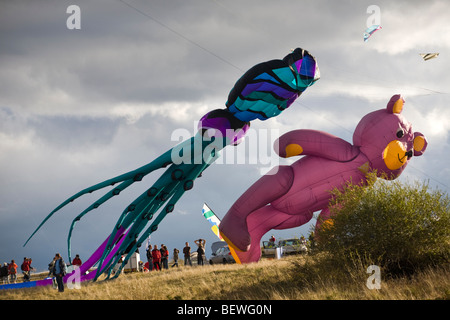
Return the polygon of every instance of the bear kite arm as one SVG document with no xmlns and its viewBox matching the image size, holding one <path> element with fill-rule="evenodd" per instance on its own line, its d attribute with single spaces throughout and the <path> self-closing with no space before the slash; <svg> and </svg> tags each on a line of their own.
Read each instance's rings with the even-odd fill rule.
<svg viewBox="0 0 450 320">
<path fill-rule="evenodd" d="M 288 132 L 275 141 L 274 148 L 279 156 L 285 158 L 301 155 L 307 155 L 316 156 L 340 162 L 345 162 L 353 160 L 360 153 L 359 149 L 348 142 L 340 138 L 322 131 L 303 129 Z"/>
</svg>

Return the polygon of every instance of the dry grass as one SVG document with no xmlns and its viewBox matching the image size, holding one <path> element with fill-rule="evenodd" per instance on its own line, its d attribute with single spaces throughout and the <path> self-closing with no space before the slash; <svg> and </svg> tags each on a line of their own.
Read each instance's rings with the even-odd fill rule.
<svg viewBox="0 0 450 320">
<path fill-rule="evenodd" d="M 319 263 L 307 257 L 295 256 L 277 260 L 262 260 L 261 262 L 247 265 L 219 265 L 199 267 L 182 267 L 158 272 L 125 274 L 114 280 L 83 283 L 81 289 L 66 289 L 64 293 L 58 293 L 55 289 L 48 287 L 0 291 L 0 300 L 54 300 L 58 299 L 79 300 L 296 300 L 309 299 L 363 300 L 384 299 L 390 300 L 443 299 L 450 299 L 450 280 L 448 268 L 430 269 L 408 278 L 382 280 L 382 288 L 378 290 L 369 290 L 365 284 L 368 276 L 364 268 L 359 272 L 348 273 L 341 276 L 332 272 L 311 272 L 310 264 Z"/>
</svg>

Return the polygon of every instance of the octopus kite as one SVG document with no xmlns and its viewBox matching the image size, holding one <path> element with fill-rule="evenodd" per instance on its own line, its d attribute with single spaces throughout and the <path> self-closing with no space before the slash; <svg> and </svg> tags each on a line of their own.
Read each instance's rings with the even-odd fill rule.
<svg viewBox="0 0 450 320">
<path fill-rule="evenodd" d="M 110 235 L 82 266 L 79 271 L 83 280 L 92 277 L 93 272 L 88 276 L 86 271 L 97 262 L 98 267 L 93 280 L 97 280 L 100 275 L 105 274 L 107 280 L 111 277 L 113 269 L 124 255 L 125 257 L 114 277 L 118 276 L 132 254 L 157 228 L 166 215 L 173 211 L 175 205 L 185 192 L 193 188 L 194 180 L 216 160 L 221 149 L 228 145 L 237 145 L 245 135 L 253 119 L 265 120 L 277 116 L 290 106 L 307 88 L 315 83 L 320 77 L 318 66 L 314 57 L 306 50 L 297 48 L 282 59 L 272 60 L 255 65 L 240 78 L 230 92 L 226 104 L 226 108 L 213 110 L 202 117 L 198 126 L 198 133 L 190 139 L 182 142 L 148 164 L 137 169 L 107 180 L 87 188 L 70 197 L 53 210 L 41 223 L 26 241 L 25 245 L 52 215 L 81 196 L 110 186 L 114 187 L 77 216 L 71 224 L 67 241 L 69 261 L 71 261 L 71 238 L 74 225 L 86 214 L 120 193 L 134 183 L 140 181 L 148 174 L 158 169 L 167 168 L 164 172 L 149 189 L 138 197 L 124 209 Z"/>
<path fill-rule="evenodd" d="M 331 191 L 335 188 L 341 190 L 349 182 L 365 185 L 368 171 L 376 171 L 378 178 L 395 179 L 401 174 L 413 156 L 421 156 L 427 148 L 427 141 L 424 135 L 418 132 L 413 132 L 411 124 L 401 114 L 405 100 L 399 95 L 393 95 L 386 108 L 369 113 L 361 119 L 353 134 L 353 144 L 325 132 L 314 130 L 295 130 L 282 135 L 275 143 L 275 150 L 282 158 L 304 156 L 289 166 L 278 166 L 276 171 L 262 177 L 251 186 L 233 205 L 220 223 L 219 230 L 222 237 L 229 245 L 236 262 L 241 263 L 257 262 L 261 256 L 260 243 L 261 237 L 272 229 L 286 229 L 300 226 L 311 220 L 314 212 L 321 211 L 316 224 L 316 230 L 331 217 L 328 206 L 332 196 Z"/>
</svg>

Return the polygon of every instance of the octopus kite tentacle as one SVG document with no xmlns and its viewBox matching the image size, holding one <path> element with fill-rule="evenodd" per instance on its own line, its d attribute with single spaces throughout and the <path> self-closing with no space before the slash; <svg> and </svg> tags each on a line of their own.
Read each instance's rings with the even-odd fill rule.
<svg viewBox="0 0 450 320">
<path fill-rule="evenodd" d="M 70 203 L 84 195 L 104 188 L 126 180 L 134 182 L 141 181 L 144 176 L 158 169 L 163 168 L 172 163 L 171 158 L 171 154 L 172 148 L 165 153 L 150 163 L 139 168 L 115 177 L 102 182 L 82 190 L 69 198 L 62 203 L 53 210 L 40 224 L 34 231 L 27 240 L 24 245 L 25 246 L 36 233 L 45 223 L 48 220 L 57 212 Z M 90 210 L 86 209 L 85 215 L 89 211 L 97 208 L 108 199 L 120 193 L 124 189 L 114 188 L 107 199 L 105 198 L 103 202 L 99 200 L 92 205 Z M 190 141 L 185 141 L 180 144 L 185 144 Z"/>
<path fill-rule="evenodd" d="M 166 215 L 173 211 L 176 203 L 185 191 L 192 189 L 193 182 L 208 164 L 198 165 L 193 164 L 191 165 L 186 165 L 176 168 L 172 172 L 176 172 L 180 174 L 183 170 L 183 175 L 178 176 L 172 175 L 169 170 L 164 173 L 168 178 L 161 179 L 157 182 L 137 199 L 132 203 L 137 206 L 132 212 L 134 214 L 124 213 L 128 215 L 121 222 L 119 221 L 112 233 L 113 236 L 117 230 L 130 228 L 126 239 L 118 250 L 115 256 L 115 261 L 110 265 L 107 264 L 102 270 L 98 269 L 97 277 L 109 268 L 109 273 L 123 254 L 129 254 L 123 261 L 127 261 L 129 257 L 142 243 L 151 233 L 157 230 L 158 225 Z M 143 235 L 136 241 L 139 235 L 154 215 L 165 203 L 167 203 L 158 216 Z M 102 264 L 103 260 L 112 248 L 112 243 L 108 243 L 107 247 L 99 263 Z M 129 247 L 134 243 L 133 249 Z M 126 264 L 122 264 L 121 268 Z"/>
<path fill-rule="evenodd" d="M 90 211 L 97 208 L 102 204 L 114 196 L 119 194 L 122 191 L 135 182 L 132 178 L 123 182 L 111 192 L 109 192 L 106 194 L 101 198 L 91 205 L 76 217 L 72 222 L 70 227 L 67 241 L 68 247 L 68 254 L 69 262 L 71 262 L 71 242 L 72 232 L 74 228 L 76 223 L 85 215 Z"/>
<path fill-rule="evenodd" d="M 316 60 L 305 50 L 297 48 L 281 60 L 273 60 L 256 65 L 245 73 L 236 83 L 230 92 L 225 109 L 213 110 L 202 117 L 199 123 L 198 132 L 195 136 L 177 145 L 146 165 L 80 191 L 63 202 L 48 215 L 25 242 L 24 247 L 36 233 L 54 214 L 73 201 L 86 194 L 121 183 L 109 191 L 83 211 L 72 221 L 67 239 L 69 260 L 71 262 L 71 236 L 76 223 L 88 213 L 120 193 L 134 183 L 140 181 L 151 172 L 163 168 L 168 168 L 153 185 L 124 209 L 110 235 L 101 246 L 102 253 L 100 258 L 100 247 L 89 260 L 89 265 L 82 266 L 85 272 L 95 261 L 99 263 L 94 281 L 103 273 L 107 273 L 107 280 L 122 256 L 126 255 L 118 270 L 123 268 L 132 254 L 150 234 L 157 230 L 159 223 L 173 210 L 175 205 L 185 192 L 192 189 L 194 180 L 202 174 L 217 158 L 221 149 L 228 145 L 237 145 L 245 135 L 250 125 L 250 121 L 257 119 L 264 120 L 278 115 L 292 104 L 305 90 L 319 79 L 319 71 Z M 159 211 L 158 215 L 147 229 L 146 226 Z M 114 277 L 118 277 L 119 271 Z"/>
<path fill-rule="evenodd" d="M 161 208 L 164 203 L 168 202 L 164 209 L 155 221 L 151 226 L 151 232 L 156 231 L 158 223 L 169 213 L 172 212 L 177 201 L 183 195 L 185 191 L 192 189 L 194 180 L 216 159 L 218 155 L 215 148 L 211 149 L 214 153 L 207 161 L 200 164 L 196 164 L 195 158 L 210 145 L 219 146 L 214 144 L 214 141 L 201 141 L 204 139 L 197 134 L 191 145 L 191 151 L 195 151 L 194 148 L 196 141 L 206 144 L 194 153 L 192 164 L 171 165 L 151 188 L 142 194 L 127 207 L 119 218 L 112 232 L 108 243 L 100 261 L 100 266 L 113 247 L 112 239 L 116 236 L 118 230 L 124 230 L 131 227 L 128 233 L 128 239 L 124 242 L 116 255 L 116 260 L 120 259 L 120 256 L 126 253 L 125 250 L 129 250 L 129 246 L 135 241 L 139 234 L 153 217 L 156 212 Z M 98 271 L 97 277 L 107 269 L 107 266 Z M 146 237 L 142 238 L 138 243 L 138 248 L 142 243 Z"/>
<path fill-rule="evenodd" d="M 193 182 L 206 167 L 209 166 L 212 161 L 208 161 L 202 165 L 193 165 L 185 178 L 178 182 L 178 184 L 182 184 L 184 188 L 178 188 L 174 187 L 172 191 L 173 195 L 164 208 L 153 222 L 141 235 L 138 240 L 137 238 L 140 233 L 145 227 L 145 223 L 141 223 L 135 228 L 130 230 L 128 236 L 133 246 L 128 248 L 128 253 L 124 260 L 124 261 L 128 261 L 128 260 L 136 249 L 147 239 L 149 235 L 156 231 L 160 222 L 164 219 L 166 215 L 172 211 L 175 204 L 186 191 L 190 190 L 193 186 Z M 125 254 L 124 250 L 128 247 L 123 243 L 122 246 L 118 251 L 116 261 L 119 259 L 121 254 Z M 155 198 L 155 207 L 160 208 L 164 203 L 164 201 L 159 201 Z M 117 277 L 125 264 L 123 262 L 118 271 L 114 277 Z M 108 271 L 108 278 L 115 264 L 113 262 Z M 132 228 L 138 224 L 135 223 Z M 151 211 L 149 215 L 153 215 Z M 99 274 L 103 271 L 102 269 Z"/>
</svg>

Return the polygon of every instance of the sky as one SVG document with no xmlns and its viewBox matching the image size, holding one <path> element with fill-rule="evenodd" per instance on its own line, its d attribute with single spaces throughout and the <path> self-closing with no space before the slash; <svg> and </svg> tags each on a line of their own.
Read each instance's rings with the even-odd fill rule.
<svg viewBox="0 0 450 320">
<path fill-rule="evenodd" d="M 150 239 L 152 244 L 166 244 L 170 253 L 199 238 L 207 239 L 207 247 L 217 239 L 200 212 L 205 201 L 221 219 L 244 191 L 275 164 L 291 164 L 292 160 L 276 158 L 270 146 L 279 135 L 295 129 L 304 128 L 326 131 L 350 142 L 357 123 L 365 114 L 385 107 L 392 95 L 401 93 L 406 101 L 403 114 L 412 123 L 414 131 L 422 132 L 428 139 L 428 148 L 423 156 L 413 158 L 399 180 L 406 182 L 426 181 L 434 188 L 449 192 L 450 170 L 447 166 L 450 155 L 449 119 L 450 63 L 450 3 L 444 0 L 418 1 L 395 1 L 209 0 L 37 1 L 0 2 L 0 263 L 31 257 L 37 271 L 44 271 L 56 252 L 67 258 L 67 236 L 72 219 L 107 191 L 99 191 L 82 197 L 55 214 L 23 248 L 24 243 L 41 221 L 61 202 L 84 188 L 145 165 L 195 132 L 196 122 L 208 111 L 224 107 L 229 91 L 243 73 L 257 63 L 282 58 L 297 46 L 307 49 L 318 61 L 322 78 L 277 118 L 252 123 L 253 136 L 231 151 L 240 161 L 219 161 L 211 166 L 177 204 L 174 211 L 164 219 Z M 153 184 L 162 172 L 157 170 L 86 216 L 77 224 L 73 232 L 72 251 L 86 260 L 110 233 L 123 209 Z M 315 222 L 315 218 L 307 224 L 295 229 L 269 232 L 279 238 L 306 236 Z M 367 42 L 363 42 L 363 32 L 375 18 L 383 26 Z M 419 53 L 440 52 L 438 59 L 423 61 Z M 80 9 L 79 20 L 67 8 L 74 4 Z M 367 9 L 376 4 L 379 13 Z M 261 143 L 257 150 L 251 147 L 254 143 Z"/>
</svg>

